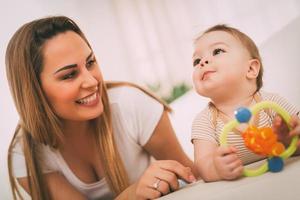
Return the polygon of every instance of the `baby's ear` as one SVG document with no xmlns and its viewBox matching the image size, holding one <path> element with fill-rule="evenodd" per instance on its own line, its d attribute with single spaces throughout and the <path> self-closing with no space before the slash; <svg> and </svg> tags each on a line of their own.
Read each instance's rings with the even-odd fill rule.
<svg viewBox="0 0 300 200">
<path fill-rule="evenodd" d="M 247 74 L 247 78 L 252 79 L 256 79 L 259 73 L 261 65 L 259 60 L 257 59 L 251 59 L 250 61 L 249 59 L 249 64 Z"/>
</svg>

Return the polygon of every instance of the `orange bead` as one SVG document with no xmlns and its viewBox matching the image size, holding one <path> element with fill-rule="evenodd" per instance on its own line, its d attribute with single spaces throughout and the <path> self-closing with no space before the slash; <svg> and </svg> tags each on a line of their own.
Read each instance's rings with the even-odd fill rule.
<svg viewBox="0 0 300 200">
<path fill-rule="evenodd" d="M 252 125 L 250 125 L 242 135 L 242 136 L 244 140 L 245 146 L 255 153 L 266 156 L 270 155 L 277 156 L 281 154 L 285 149 L 284 145 L 281 143 L 277 142 L 277 135 L 273 132 L 272 128 L 268 127 L 258 128 Z"/>
<path fill-rule="evenodd" d="M 275 156 L 279 156 L 281 153 L 285 151 L 285 147 L 282 143 L 278 142 L 277 143 L 273 145 L 271 153 L 271 155 Z"/>
</svg>

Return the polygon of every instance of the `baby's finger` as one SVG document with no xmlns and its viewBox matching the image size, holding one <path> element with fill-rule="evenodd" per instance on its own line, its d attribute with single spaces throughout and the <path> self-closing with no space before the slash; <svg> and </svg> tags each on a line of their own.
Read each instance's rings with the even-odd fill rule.
<svg viewBox="0 0 300 200">
<path fill-rule="evenodd" d="M 236 168 L 231 172 L 234 174 L 234 178 L 237 178 L 241 176 L 243 172 L 243 166 L 240 166 Z"/>
<path fill-rule="evenodd" d="M 216 155 L 222 156 L 232 153 L 236 152 L 237 151 L 235 147 L 231 146 L 220 146 L 222 147 L 218 147 L 216 153 L 218 154 Z"/>
<path fill-rule="evenodd" d="M 278 115 L 276 115 L 273 120 L 273 126 L 275 127 L 279 127 L 280 126 L 282 122 L 282 118 Z"/>
<path fill-rule="evenodd" d="M 293 128 L 299 125 L 300 125 L 300 119 L 296 116 L 292 116 L 291 120 L 290 121 L 291 127 Z"/>
<path fill-rule="evenodd" d="M 236 153 L 230 153 L 232 154 L 228 154 L 222 157 L 223 161 L 225 164 L 229 164 L 240 160 L 237 155 Z"/>
<path fill-rule="evenodd" d="M 288 130 L 288 125 L 286 123 L 282 118 L 282 117 L 278 115 L 277 114 L 273 120 L 272 128 L 274 132 L 278 134 L 283 133 L 287 133 L 289 129 Z"/>
<path fill-rule="evenodd" d="M 290 131 L 289 135 L 292 136 L 300 135 L 300 126 L 298 126 L 294 128 Z"/>
<path fill-rule="evenodd" d="M 228 166 L 231 171 L 233 171 L 237 168 L 240 168 L 242 166 L 242 162 L 239 158 L 238 160 L 236 160 L 233 162 L 228 165 L 230 166 Z"/>
</svg>

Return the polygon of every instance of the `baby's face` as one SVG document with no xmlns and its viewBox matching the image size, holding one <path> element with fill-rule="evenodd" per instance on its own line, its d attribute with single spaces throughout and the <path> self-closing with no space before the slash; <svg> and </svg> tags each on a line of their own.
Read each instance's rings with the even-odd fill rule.
<svg viewBox="0 0 300 200">
<path fill-rule="evenodd" d="M 249 65 L 250 55 L 247 50 L 237 38 L 227 32 L 221 31 L 214 31 L 205 34 L 198 39 L 195 44 L 195 51 L 193 57 L 193 62 L 194 68 L 193 77 L 194 87 L 199 94 L 210 98 L 219 97 L 229 94 L 230 90 L 236 91 L 237 90 L 242 89 L 244 81 L 246 81 L 246 76 Z"/>
</svg>

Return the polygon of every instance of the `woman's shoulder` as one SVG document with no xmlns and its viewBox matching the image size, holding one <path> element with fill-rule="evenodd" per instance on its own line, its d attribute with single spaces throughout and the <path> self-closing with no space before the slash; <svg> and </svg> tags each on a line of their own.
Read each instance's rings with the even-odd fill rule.
<svg viewBox="0 0 300 200">
<path fill-rule="evenodd" d="M 17 131 L 15 136 L 11 145 L 10 151 L 13 164 L 13 170 L 17 178 L 18 177 L 22 177 L 27 176 L 24 149 L 23 137 L 26 132 L 21 128 L 20 127 L 18 131 Z M 37 146 L 36 151 L 38 153 L 38 157 L 41 162 L 42 160 L 42 168 L 43 172 L 55 171 L 57 169 L 55 156 L 56 150 L 55 150 L 47 145 L 36 143 Z"/>
<path fill-rule="evenodd" d="M 133 99 L 138 97 L 142 95 L 145 95 L 142 90 L 136 87 L 135 87 L 128 85 L 119 85 L 121 86 L 112 87 L 108 89 L 108 96 L 111 103 L 114 103 L 122 101 L 122 102 L 124 101 L 126 102 Z"/>
<path fill-rule="evenodd" d="M 13 154 L 25 155 L 24 154 L 24 146 L 23 135 L 26 134 L 24 130 L 21 127 L 17 132 L 15 138 L 13 139 L 12 146 L 11 150 Z M 49 157 L 49 155 L 55 154 L 57 150 L 53 148 L 48 145 L 42 144 L 43 143 L 38 143 L 36 142 L 35 144 L 39 153 L 40 153 L 44 156 L 42 157 Z"/>
</svg>

